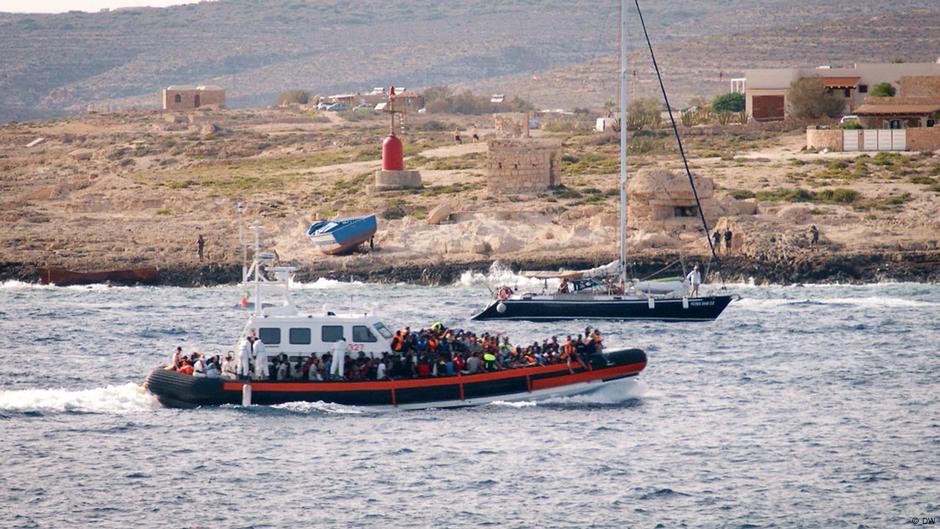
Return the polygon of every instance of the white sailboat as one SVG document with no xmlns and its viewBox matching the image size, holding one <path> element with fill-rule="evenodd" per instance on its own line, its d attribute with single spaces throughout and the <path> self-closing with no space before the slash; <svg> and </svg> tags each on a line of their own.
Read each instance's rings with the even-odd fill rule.
<svg viewBox="0 0 940 529">
<path fill-rule="evenodd" d="M 732 300 L 730 295 L 691 297 L 687 283 L 682 279 L 671 279 L 660 281 L 628 281 L 626 264 L 628 159 L 627 154 L 627 83 L 628 67 L 626 50 L 627 20 L 626 0 L 621 3 L 620 30 L 620 196 L 619 259 L 603 266 L 588 270 L 565 272 L 523 272 L 524 276 L 542 279 L 562 279 L 564 285 L 558 292 L 537 294 L 512 292 L 509 287 L 501 287 L 497 292 L 497 298 L 482 311 L 473 316 L 473 320 L 513 320 L 546 321 L 577 319 L 690 321 L 707 321 L 716 319 Z M 678 132 L 673 122 L 674 130 L 678 140 Z M 638 13 L 643 21 L 637 3 Z"/>
</svg>

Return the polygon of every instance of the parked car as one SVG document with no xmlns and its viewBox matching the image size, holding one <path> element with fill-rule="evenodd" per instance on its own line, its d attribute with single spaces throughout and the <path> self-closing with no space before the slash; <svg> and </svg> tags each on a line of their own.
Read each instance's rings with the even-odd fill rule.
<svg viewBox="0 0 940 529">
<path fill-rule="evenodd" d="M 328 105 L 325 109 L 326 111 L 335 112 L 341 112 L 347 110 L 347 106 L 342 103 L 335 103 Z"/>
<path fill-rule="evenodd" d="M 332 103 L 321 101 L 316 105 L 317 110 L 327 110 L 327 109 Z"/>
<path fill-rule="evenodd" d="M 844 115 L 840 120 L 840 124 L 852 123 L 856 123 L 859 122 L 859 116 L 855 115 Z"/>
<path fill-rule="evenodd" d="M 374 106 L 369 104 L 363 103 L 362 103 L 351 109 L 355 112 L 365 112 L 372 111 L 374 110 Z"/>
</svg>

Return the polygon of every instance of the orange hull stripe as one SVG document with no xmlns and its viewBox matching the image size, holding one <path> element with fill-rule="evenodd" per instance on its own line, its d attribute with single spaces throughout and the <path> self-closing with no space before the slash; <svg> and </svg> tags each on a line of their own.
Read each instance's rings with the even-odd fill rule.
<svg viewBox="0 0 940 529">
<path fill-rule="evenodd" d="M 386 381 L 352 382 L 305 382 L 283 383 L 236 381 L 225 382 L 223 388 L 227 391 L 240 391 L 244 385 L 250 383 L 254 391 L 284 392 L 371 391 L 389 391 L 403 389 L 474 383 L 541 374 L 569 370 L 565 364 L 556 365 L 507 370 L 490 373 L 460 376 Z M 607 368 L 551 378 L 538 380 L 530 378 L 531 390 L 541 389 L 585 381 L 605 378 L 643 370 L 646 362 Z"/>
</svg>

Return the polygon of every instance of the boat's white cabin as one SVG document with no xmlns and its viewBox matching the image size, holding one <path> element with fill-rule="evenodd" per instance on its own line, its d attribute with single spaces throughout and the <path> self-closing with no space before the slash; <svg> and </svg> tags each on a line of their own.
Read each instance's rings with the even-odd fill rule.
<svg viewBox="0 0 940 529">
<path fill-rule="evenodd" d="M 373 315 L 345 315 L 328 313 L 323 315 L 270 316 L 266 314 L 259 316 L 251 315 L 240 338 L 245 338 L 254 330 L 257 336 L 266 346 L 266 350 L 269 355 L 286 354 L 290 357 L 308 357 L 312 352 L 320 356 L 333 351 L 335 343 L 341 339 L 346 341 L 347 351 L 355 357 L 360 351 L 371 357 L 381 357 L 383 353 L 390 352 L 390 342 L 393 335 L 386 325 Z"/>
</svg>

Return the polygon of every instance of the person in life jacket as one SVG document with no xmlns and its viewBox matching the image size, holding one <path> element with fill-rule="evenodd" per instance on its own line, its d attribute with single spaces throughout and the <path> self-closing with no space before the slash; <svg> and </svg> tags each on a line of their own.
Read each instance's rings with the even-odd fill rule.
<svg viewBox="0 0 940 529">
<path fill-rule="evenodd" d="M 392 340 L 391 345 L 393 351 L 398 353 L 402 352 L 403 347 L 404 343 L 404 340 L 402 336 L 402 331 L 398 330 Z"/>
<path fill-rule="evenodd" d="M 185 358 L 181 360 L 181 365 L 177 372 L 181 374 L 189 375 L 193 375 L 194 371 L 193 367 Z"/>
<path fill-rule="evenodd" d="M 483 371 L 494 371 L 498 370 L 497 359 L 495 355 L 491 352 L 488 351 L 483 353 Z"/>
<path fill-rule="evenodd" d="M 265 345 L 261 339 L 257 338 L 253 344 L 255 368 L 255 378 L 259 380 L 266 380 L 270 378 L 269 369 L 269 363 Z"/>
<path fill-rule="evenodd" d="M 239 344 L 239 356 L 237 370 L 238 377 L 248 378 L 251 372 L 250 368 L 251 356 L 251 345 L 247 338 L 241 340 Z"/>
</svg>

